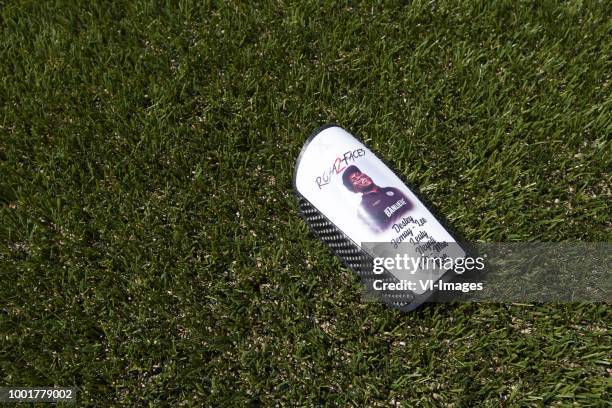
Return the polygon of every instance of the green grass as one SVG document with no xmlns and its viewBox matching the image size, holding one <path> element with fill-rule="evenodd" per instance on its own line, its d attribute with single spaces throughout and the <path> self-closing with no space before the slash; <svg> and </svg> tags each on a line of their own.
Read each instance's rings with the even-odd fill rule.
<svg viewBox="0 0 612 408">
<path fill-rule="evenodd" d="M 481 304 L 429 305 L 407 316 L 361 299 L 358 280 L 313 237 L 299 217 L 291 186 L 294 162 L 306 137 L 319 125 L 335 121 L 365 141 L 423 193 L 466 239 L 486 241 L 610 241 L 612 23 L 607 2 L 535 2 L 493 1 L 333 4 L 282 1 L 277 3 L 0 1 L 0 385 L 80 386 L 80 405 L 189 406 L 356 404 L 369 406 L 394 404 L 444 406 L 607 405 L 611 398 L 611 316 L 607 304 L 514 305 Z"/>
</svg>

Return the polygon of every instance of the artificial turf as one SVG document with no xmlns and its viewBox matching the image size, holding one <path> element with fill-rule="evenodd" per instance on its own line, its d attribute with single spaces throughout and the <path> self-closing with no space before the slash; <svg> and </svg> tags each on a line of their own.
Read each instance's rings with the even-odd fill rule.
<svg viewBox="0 0 612 408">
<path fill-rule="evenodd" d="M 465 238 L 475 241 L 610 241 L 612 14 L 606 2 L 438 1 L 337 3 L 307 1 L 249 2 L 0 1 L 0 386 L 80 386 L 79 405 L 182 406 L 288 405 L 523 406 L 565 405 L 604 406 L 611 400 L 611 318 L 608 304 L 503 305 L 499 304 L 428 305 L 406 315 L 362 299 L 359 282 L 312 236 L 298 214 L 291 183 L 294 163 L 304 140 L 317 126 L 334 121 L 361 138 L 421 191 Z"/>
</svg>

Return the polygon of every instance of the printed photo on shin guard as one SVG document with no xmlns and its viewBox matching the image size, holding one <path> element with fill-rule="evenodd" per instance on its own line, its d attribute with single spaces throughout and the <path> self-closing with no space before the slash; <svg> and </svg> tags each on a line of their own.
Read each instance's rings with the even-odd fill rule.
<svg viewBox="0 0 612 408">
<path fill-rule="evenodd" d="M 397 188 L 389 186 L 383 187 L 376 184 L 369 175 L 362 171 L 356 166 L 352 165 L 345 170 L 343 176 L 343 183 L 348 190 L 354 193 L 361 195 L 361 200 L 357 213 L 359 218 L 363 221 L 374 231 L 379 232 L 387 229 L 397 220 L 412 208 L 412 204 L 408 198 Z"/>
</svg>

